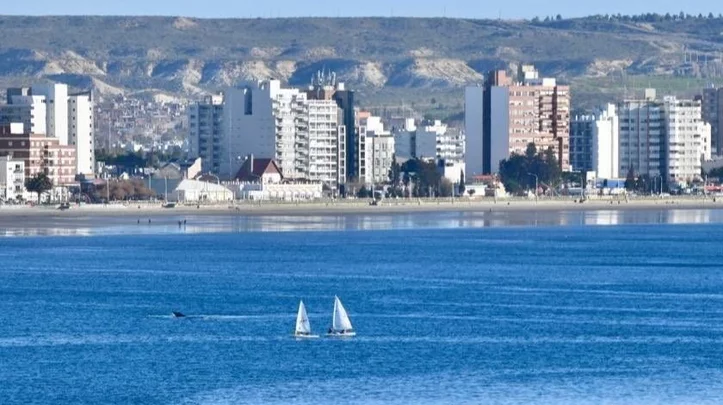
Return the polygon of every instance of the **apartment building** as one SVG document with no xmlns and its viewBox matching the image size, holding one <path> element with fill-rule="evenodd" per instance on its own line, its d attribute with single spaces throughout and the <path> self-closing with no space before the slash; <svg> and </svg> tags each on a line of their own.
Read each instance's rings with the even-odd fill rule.
<svg viewBox="0 0 723 405">
<path fill-rule="evenodd" d="M 619 122 L 615 104 L 608 104 L 604 109 L 600 109 L 589 115 L 576 116 L 571 119 L 570 134 L 570 160 L 572 170 L 588 172 L 593 171 L 597 174 L 597 178 L 606 179 L 619 178 Z"/>
<path fill-rule="evenodd" d="M 514 153 L 523 154 L 529 143 L 535 143 L 539 151 L 552 148 L 559 160 L 561 169 L 568 170 L 570 166 L 569 150 L 570 90 L 569 86 L 560 86 L 554 78 L 541 78 L 533 66 L 524 65 L 519 69 L 517 81 L 507 76 L 506 71 L 493 71 L 486 75 L 485 86 L 468 87 L 465 92 L 465 101 L 466 157 L 468 170 L 472 173 L 492 174 L 499 171 L 499 163 Z"/>
<path fill-rule="evenodd" d="M 94 104 L 91 91 L 68 96 L 68 124 L 69 128 L 68 139 L 68 144 L 76 147 L 76 174 L 81 174 L 89 177 L 94 175 L 95 171 L 95 153 L 94 130 Z"/>
<path fill-rule="evenodd" d="M 703 90 L 702 98 L 702 116 L 704 121 L 711 125 L 711 133 L 712 153 L 717 156 L 723 156 L 723 88 L 710 87 Z"/>
<path fill-rule="evenodd" d="M 625 175 L 631 170 L 637 175 L 645 175 L 668 186 L 683 185 L 700 178 L 701 174 L 702 161 L 711 159 L 711 126 L 703 121 L 701 100 L 685 100 L 670 96 L 658 100 L 655 90 L 647 89 L 643 99 L 626 100 L 618 104 L 620 147 L 620 174 Z"/>
<path fill-rule="evenodd" d="M 39 173 L 46 173 L 55 186 L 63 186 L 75 183 L 76 157 L 76 151 L 74 146 L 61 145 L 57 138 L 48 137 L 42 134 L 34 134 L 24 130 L 22 124 L 13 124 L 0 127 L 0 156 L 10 156 L 14 160 L 20 160 L 24 161 L 25 178 L 33 177 Z"/>
<path fill-rule="evenodd" d="M 33 95 L 30 88 L 12 88 L 6 90 L 7 96 L 7 105 L 0 105 L 0 125 L 9 125 L 13 123 L 21 123 L 23 127 L 33 133 L 40 133 L 45 134 L 47 131 L 46 100 L 45 96 L 39 95 Z"/>
<path fill-rule="evenodd" d="M 390 131 L 386 130 L 380 117 L 374 116 L 366 112 L 359 113 L 361 127 L 365 128 L 366 132 L 366 165 L 369 169 L 366 177 L 363 179 L 366 184 L 372 183 L 376 184 L 388 182 L 391 168 L 395 155 L 395 138 Z"/>
<path fill-rule="evenodd" d="M 22 160 L 14 159 L 10 156 L 0 156 L 0 199 L 5 201 L 18 199 L 23 197 L 25 189 L 25 162 Z"/>
</svg>

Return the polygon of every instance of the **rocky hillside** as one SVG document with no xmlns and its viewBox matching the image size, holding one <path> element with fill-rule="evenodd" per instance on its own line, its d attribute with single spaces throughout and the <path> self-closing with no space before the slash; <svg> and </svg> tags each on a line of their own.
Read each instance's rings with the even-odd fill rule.
<svg viewBox="0 0 723 405">
<path fill-rule="evenodd" d="M 512 67 L 522 62 L 533 62 L 547 75 L 555 75 L 565 80 L 621 74 L 691 75 L 700 77 L 722 75 L 723 18 L 691 19 L 648 23 L 592 18 L 547 22 L 403 18 L 199 19 L 163 17 L 10 17 L 0 17 L 0 84 L 23 83 L 45 79 L 61 81 L 80 87 L 94 87 L 104 94 L 161 93 L 185 97 L 193 97 L 247 80 L 277 78 L 295 85 L 307 84 L 313 72 L 322 69 L 335 70 L 340 79 L 359 89 L 451 88 L 480 81 L 482 72 L 493 68 Z M 684 57 L 684 50 L 697 52 L 693 63 Z"/>
</svg>

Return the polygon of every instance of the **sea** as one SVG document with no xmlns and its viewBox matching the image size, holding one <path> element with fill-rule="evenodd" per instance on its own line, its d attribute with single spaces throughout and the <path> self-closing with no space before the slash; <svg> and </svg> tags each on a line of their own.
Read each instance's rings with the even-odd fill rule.
<svg viewBox="0 0 723 405">
<path fill-rule="evenodd" d="M 165 404 L 172 405 L 259 404 L 642 404 L 723 404 L 723 210 L 662 211 L 544 212 L 523 214 L 483 213 L 443 213 L 376 216 L 300 217 L 188 217 L 186 225 L 178 225 L 179 218 L 157 218 L 152 223 L 121 217 L 81 229 L 6 229 L 0 241 L 0 404 Z M 343 301 L 358 336 L 339 340 L 324 336 L 331 321 L 335 295 Z M 299 341 L 292 336 L 299 300 L 304 300 L 313 331 L 323 336 Z M 184 318 L 171 317 L 172 310 L 188 315 Z"/>
</svg>

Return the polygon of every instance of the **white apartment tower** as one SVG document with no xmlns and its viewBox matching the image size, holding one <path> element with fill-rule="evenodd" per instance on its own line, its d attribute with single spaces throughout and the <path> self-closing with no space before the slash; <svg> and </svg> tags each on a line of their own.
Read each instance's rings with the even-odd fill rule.
<svg viewBox="0 0 723 405">
<path fill-rule="evenodd" d="M 59 140 L 61 145 L 68 145 L 69 139 L 68 102 L 68 86 L 64 84 L 55 83 L 44 86 L 34 86 L 32 89 L 33 94 L 45 96 L 46 108 L 47 129 L 46 136 L 53 137 Z"/>
<path fill-rule="evenodd" d="M 571 163 L 574 171 L 595 171 L 599 179 L 612 179 L 619 178 L 619 122 L 615 105 L 609 103 L 605 109 L 600 110 L 591 115 L 576 116 L 571 120 L 570 151 Z"/>
<path fill-rule="evenodd" d="M 94 175 L 95 161 L 94 124 L 94 104 L 91 92 L 83 93 L 73 94 L 68 97 L 68 103 L 69 145 L 76 146 L 76 174 L 82 174 L 88 176 Z"/>
<path fill-rule="evenodd" d="M 299 155 L 302 164 L 306 169 L 303 177 L 313 181 L 331 184 L 335 184 L 343 181 L 340 177 L 340 152 L 344 152 L 340 146 L 343 142 L 345 137 L 345 128 L 339 124 L 340 120 L 340 111 L 335 101 L 323 99 L 312 99 L 307 101 L 307 115 L 298 118 L 302 130 L 306 130 L 308 134 L 307 142 L 299 142 Z"/>
<path fill-rule="evenodd" d="M 632 169 L 636 175 L 646 175 L 653 179 L 660 178 L 661 182 L 670 186 L 677 184 L 685 184 L 700 178 L 702 161 L 710 158 L 711 127 L 702 120 L 701 104 L 700 100 L 682 100 L 675 97 L 666 97 L 662 100 L 656 99 L 655 90 L 647 90 L 645 99 L 624 101 L 618 105 L 620 133 L 620 175 L 624 176 Z"/>
<path fill-rule="evenodd" d="M 380 117 L 373 116 L 369 116 L 360 120 L 360 126 L 366 129 L 366 140 L 365 147 L 366 153 L 365 166 L 367 175 L 362 179 L 365 184 L 374 184 L 385 183 L 389 181 L 389 175 L 395 154 L 395 138 L 391 133 L 385 129 Z"/>
</svg>

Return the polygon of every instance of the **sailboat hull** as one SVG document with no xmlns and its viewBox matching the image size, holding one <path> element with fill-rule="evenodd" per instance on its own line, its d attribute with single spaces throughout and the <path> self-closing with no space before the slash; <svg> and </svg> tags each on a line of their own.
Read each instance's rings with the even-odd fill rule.
<svg viewBox="0 0 723 405">
<path fill-rule="evenodd" d="M 349 338 L 354 337 L 356 336 L 356 332 L 347 332 L 343 333 L 339 332 L 332 332 L 327 334 L 328 337 L 341 338 Z"/>
<path fill-rule="evenodd" d="M 295 333 L 294 338 L 301 340 L 312 339 L 317 339 L 321 336 L 317 335 L 305 335 L 296 334 Z"/>
</svg>

